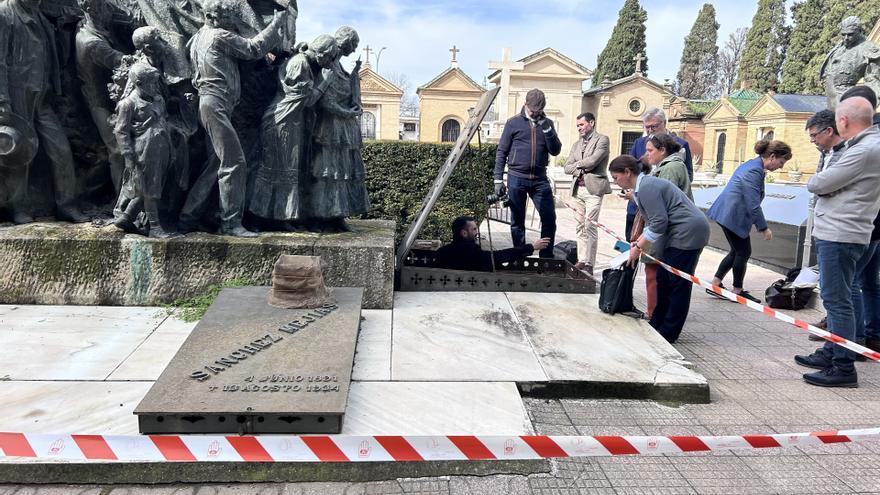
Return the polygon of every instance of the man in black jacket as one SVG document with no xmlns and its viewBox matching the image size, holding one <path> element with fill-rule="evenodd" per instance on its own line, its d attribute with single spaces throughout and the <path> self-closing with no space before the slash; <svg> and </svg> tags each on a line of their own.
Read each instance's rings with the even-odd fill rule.
<svg viewBox="0 0 880 495">
<path fill-rule="evenodd" d="M 559 155 L 562 146 L 552 121 L 544 115 L 545 99 L 544 93 L 538 89 L 532 89 L 527 94 L 525 104 L 520 114 L 509 119 L 506 123 L 497 150 L 494 174 L 495 193 L 500 196 L 504 194 L 503 173 L 506 164 L 508 169 L 508 182 L 511 216 L 511 235 L 514 246 L 521 246 L 525 244 L 525 218 L 527 197 L 531 197 L 535 205 L 541 220 L 541 237 L 549 240 L 548 246 L 541 249 L 540 257 L 553 258 L 552 247 L 556 229 L 556 218 L 554 196 L 546 174 L 549 157 Z"/>
<path fill-rule="evenodd" d="M 474 217 L 464 216 L 455 219 L 452 224 L 453 242 L 440 248 L 437 252 L 437 266 L 451 269 L 475 271 L 493 271 L 492 257 L 494 256 L 495 266 L 524 258 L 532 254 L 534 250 L 546 249 L 550 244 L 549 239 L 545 238 L 540 239 L 533 244 L 524 244 L 510 248 L 491 252 L 483 250 L 477 243 L 478 227 Z"/>
</svg>

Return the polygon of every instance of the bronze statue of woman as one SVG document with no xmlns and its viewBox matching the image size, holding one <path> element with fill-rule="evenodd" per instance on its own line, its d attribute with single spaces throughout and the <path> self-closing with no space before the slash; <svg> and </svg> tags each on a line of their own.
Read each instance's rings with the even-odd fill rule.
<svg viewBox="0 0 880 495">
<path fill-rule="evenodd" d="M 261 150 L 262 158 L 251 175 L 249 182 L 247 206 L 248 212 L 257 218 L 262 228 L 288 230 L 293 230 L 298 223 L 304 220 L 307 210 L 302 188 L 301 179 L 308 166 L 311 133 L 314 123 L 314 107 L 333 80 L 333 74 L 324 79 L 321 70 L 330 66 L 336 59 L 338 50 L 334 38 L 328 35 L 320 35 L 308 45 L 303 44 L 295 55 L 283 63 L 279 72 L 280 91 L 264 113 L 261 124 Z"/>
<path fill-rule="evenodd" d="M 361 155 L 362 143 L 359 119 L 362 113 L 359 86 L 359 60 L 350 74 L 342 67 L 341 58 L 355 52 L 359 39 L 357 32 L 349 27 L 340 27 L 335 34 L 338 51 L 338 56 L 331 66 L 323 71 L 325 79 L 331 81 L 318 105 L 317 124 L 314 136 L 314 147 L 310 167 L 310 215 L 315 222 L 322 224 L 325 230 L 340 231 L 350 230 L 344 221 L 346 217 L 366 213 L 370 207 L 364 182 L 365 168 Z"/>
</svg>

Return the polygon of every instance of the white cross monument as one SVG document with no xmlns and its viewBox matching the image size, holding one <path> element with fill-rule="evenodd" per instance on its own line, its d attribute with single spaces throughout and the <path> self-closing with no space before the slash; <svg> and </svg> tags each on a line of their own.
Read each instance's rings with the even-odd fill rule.
<svg viewBox="0 0 880 495">
<path fill-rule="evenodd" d="M 496 114 L 497 116 L 495 125 L 492 126 L 492 137 L 498 138 L 505 122 L 509 117 L 508 110 L 511 70 L 524 70 L 524 63 L 511 61 L 511 48 L 503 48 L 503 55 L 501 61 L 490 61 L 488 68 L 501 71 L 500 86 L 500 91 L 495 101 Z"/>
<path fill-rule="evenodd" d="M 458 53 L 462 50 L 458 49 L 456 45 L 452 45 L 454 46 L 449 50 L 452 54 L 451 65 L 451 67 L 458 67 L 457 57 L 457 53 Z"/>
<path fill-rule="evenodd" d="M 633 59 L 636 63 L 636 65 L 635 74 L 642 75 L 644 75 L 642 71 L 642 62 L 646 60 L 646 58 L 640 53 L 638 53 Z"/>
</svg>

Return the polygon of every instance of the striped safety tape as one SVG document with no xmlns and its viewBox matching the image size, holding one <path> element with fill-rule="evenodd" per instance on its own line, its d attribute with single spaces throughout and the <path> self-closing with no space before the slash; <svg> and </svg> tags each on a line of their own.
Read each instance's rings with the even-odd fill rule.
<svg viewBox="0 0 880 495">
<path fill-rule="evenodd" d="M 744 298 L 730 291 L 675 268 L 648 254 L 642 253 L 648 258 L 654 261 L 668 271 L 698 286 L 706 288 L 727 299 L 745 306 L 779 320 L 793 325 L 874 361 L 880 361 L 880 353 L 812 325 L 805 321 L 797 319 L 776 310 Z M 622 237 L 605 225 L 592 219 L 587 219 L 590 223 L 620 241 L 628 242 Z M 568 207 L 580 215 L 576 209 L 567 204 Z"/>
<path fill-rule="evenodd" d="M 787 434 L 724 436 L 304 436 L 276 435 L 256 437 L 228 436 L 125 436 L 0 433 L 1 458 L 36 458 L 42 460 L 132 462 L 392 462 L 417 461 L 530 460 L 575 457 L 599 457 L 629 455 L 653 455 L 712 451 L 799 447 L 880 440 L 880 428 Z"/>
</svg>

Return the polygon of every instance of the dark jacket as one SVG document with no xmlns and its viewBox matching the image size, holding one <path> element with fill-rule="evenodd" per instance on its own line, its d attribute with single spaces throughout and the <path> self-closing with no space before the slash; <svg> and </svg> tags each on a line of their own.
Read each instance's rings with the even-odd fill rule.
<svg viewBox="0 0 880 495">
<path fill-rule="evenodd" d="M 489 251 L 484 250 L 475 242 L 462 239 L 457 239 L 437 250 L 437 267 L 460 270 L 477 271 L 492 271 L 492 259 Z M 522 259 L 534 252 L 531 244 L 526 244 L 521 246 L 493 251 L 496 267 L 500 264 Z"/>
<path fill-rule="evenodd" d="M 508 174 L 529 179 L 542 178 L 546 177 L 546 169 L 550 155 L 555 156 L 559 154 L 562 146 L 552 122 L 550 130 L 545 132 L 538 126 L 532 126 L 523 109 L 520 114 L 509 119 L 506 123 L 497 148 L 494 176 L 496 180 L 502 180 L 505 164 L 508 168 Z"/>
</svg>

